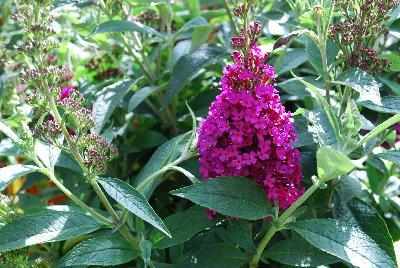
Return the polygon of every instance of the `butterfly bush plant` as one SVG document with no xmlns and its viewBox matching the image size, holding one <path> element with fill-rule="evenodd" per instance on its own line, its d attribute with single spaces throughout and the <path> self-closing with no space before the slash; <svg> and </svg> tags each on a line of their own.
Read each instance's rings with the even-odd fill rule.
<svg viewBox="0 0 400 268">
<path fill-rule="evenodd" d="M 199 1 L 102 0 L 96 1 L 4 0 L 0 5 L 0 267 L 304 267 L 398 267 L 400 243 L 400 129 L 399 38 L 400 8 L 397 0 L 374 1 L 288 0 Z"/>
</svg>

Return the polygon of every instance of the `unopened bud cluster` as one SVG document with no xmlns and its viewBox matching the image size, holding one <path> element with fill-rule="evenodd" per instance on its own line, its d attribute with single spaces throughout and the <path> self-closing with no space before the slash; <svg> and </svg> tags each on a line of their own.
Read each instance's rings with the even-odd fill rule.
<svg viewBox="0 0 400 268">
<path fill-rule="evenodd" d="M 338 44 L 347 60 L 345 62 L 346 68 L 357 67 L 373 75 L 377 75 L 390 66 L 390 62 L 379 59 L 376 51 L 371 48 L 379 36 L 389 31 L 385 25 L 386 20 L 389 19 L 391 10 L 399 5 L 397 0 L 379 0 L 375 1 L 369 0 L 356 1 L 346 0 L 335 0 L 335 4 L 339 8 L 345 19 L 329 27 L 329 38 Z"/>
<path fill-rule="evenodd" d="M 57 66 L 57 57 L 49 53 L 55 48 L 54 30 L 48 28 L 54 18 L 49 15 L 52 7 L 47 0 L 37 1 L 24 1 L 12 18 L 23 27 L 25 41 L 17 49 L 30 58 L 35 67 L 23 71 L 20 76 L 21 80 L 26 86 L 28 95 L 26 102 L 35 107 L 34 121 L 31 125 L 31 136 L 45 141 L 73 153 L 73 148 L 77 148 L 89 172 L 87 175 L 98 175 L 105 172 L 107 162 L 117 155 L 117 149 L 100 136 L 91 132 L 95 125 L 91 109 L 85 107 L 86 99 L 71 83 L 74 74 L 68 68 Z M 60 139 L 64 134 L 68 138 Z M 41 46 L 45 44 L 46 50 Z"/>
</svg>

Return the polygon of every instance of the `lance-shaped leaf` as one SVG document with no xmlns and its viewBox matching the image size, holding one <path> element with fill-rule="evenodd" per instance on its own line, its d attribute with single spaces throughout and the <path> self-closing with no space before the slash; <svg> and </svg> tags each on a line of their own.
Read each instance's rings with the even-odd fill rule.
<svg viewBox="0 0 400 268">
<path fill-rule="evenodd" d="M 334 149 L 330 147 L 321 147 L 317 152 L 317 164 L 318 176 L 321 180 L 326 181 L 348 173 L 355 167 L 349 158 L 339 151 Z"/>
<path fill-rule="evenodd" d="M 129 91 L 131 88 L 138 80 L 125 79 L 125 80 L 120 81 L 108 86 L 104 87 L 97 95 L 97 97 L 93 104 L 93 109 L 92 116 L 96 124 L 94 128 L 95 132 L 100 132 L 115 109 L 120 103 L 124 97 Z"/>
<path fill-rule="evenodd" d="M 69 211 L 62 211 L 46 210 L 41 212 L 36 213 L 21 217 L 9 223 L 0 229 L 0 252 L 3 252 L 41 243 L 60 241 L 66 240 L 77 236 L 90 233 L 105 225 L 88 214 Z"/>
<path fill-rule="evenodd" d="M 40 168 L 36 166 L 30 165 L 25 165 L 15 164 L 17 165 L 12 165 L 4 167 L 5 168 L 0 168 L 0 190 L 4 190 L 8 185 L 18 178 L 34 172 L 39 170 Z"/>
<path fill-rule="evenodd" d="M 160 33 L 154 29 L 150 27 L 139 22 L 136 22 L 124 20 L 111 20 L 113 21 L 108 21 L 97 26 L 92 33 L 93 34 L 106 33 L 113 33 L 132 32 L 136 32 L 156 35 L 164 39 L 164 36 Z"/>
<path fill-rule="evenodd" d="M 322 251 L 312 245 L 303 239 L 299 237 L 295 236 L 295 237 L 279 241 L 271 246 L 271 247 L 264 251 L 263 256 L 265 257 L 284 264 L 289 265 L 301 267 L 316 267 L 322 265 L 327 265 L 335 263 L 340 261 L 337 257 L 333 256 Z"/>
<path fill-rule="evenodd" d="M 371 75 L 362 70 L 358 69 L 351 69 L 344 72 L 338 77 L 334 83 L 344 85 L 350 87 L 356 91 L 360 94 L 359 101 L 370 101 L 377 105 L 382 105 L 379 89 L 379 85 L 378 84 Z"/>
<path fill-rule="evenodd" d="M 377 267 L 386 268 L 395 268 L 396 266 L 392 259 L 387 254 L 372 238 L 365 234 L 362 230 L 355 226 L 344 222 L 331 219 L 315 219 L 313 220 L 301 221 L 288 224 L 287 227 L 297 232 L 307 241 L 319 249 L 355 266 L 369 268 Z"/>
<path fill-rule="evenodd" d="M 362 200 L 357 198 L 354 198 L 347 203 L 352 215 L 359 226 L 365 233 L 369 236 L 391 257 L 394 262 L 396 262 L 396 256 L 393 245 L 393 241 L 390 234 L 387 226 L 384 220 L 380 215 L 376 209 L 369 204 Z"/>
<path fill-rule="evenodd" d="M 171 194 L 188 199 L 197 204 L 214 210 L 222 214 L 245 219 L 254 220 L 263 218 L 270 214 L 270 205 L 264 192 L 259 185 L 252 180 L 244 177 L 220 177 L 212 179 L 186 187 L 172 191 Z"/>
<path fill-rule="evenodd" d="M 181 57 L 176 64 L 173 71 L 170 82 L 169 82 L 166 95 L 165 97 L 164 106 L 168 104 L 173 98 L 197 73 L 202 69 L 213 64 L 217 61 L 227 56 L 227 50 L 225 47 L 211 46 L 206 46 L 199 49 L 191 54 Z"/>
<path fill-rule="evenodd" d="M 98 181 L 102 186 L 107 193 L 120 204 L 131 212 L 145 221 L 149 223 L 164 233 L 169 237 L 171 237 L 171 235 L 167 228 L 161 219 L 156 213 L 147 201 L 146 197 L 134 188 L 125 182 L 117 179 L 111 178 L 99 178 Z"/>
<path fill-rule="evenodd" d="M 133 249 L 129 242 L 117 235 L 107 235 L 93 238 L 81 242 L 60 259 L 57 263 L 57 267 L 61 267 L 83 265 L 115 266 L 126 263 L 134 259 L 138 256 L 138 252 Z"/>
</svg>

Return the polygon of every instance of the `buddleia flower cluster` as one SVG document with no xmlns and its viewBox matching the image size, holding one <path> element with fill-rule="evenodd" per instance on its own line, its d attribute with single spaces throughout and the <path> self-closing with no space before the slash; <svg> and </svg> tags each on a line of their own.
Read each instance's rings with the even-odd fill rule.
<svg viewBox="0 0 400 268">
<path fill-rule="evenodd" d="M 231 45 L 235 50 L 232 56 L 233 64 L 225 66 L 222 78 L 222 92 L 211 105 L 208 117 L 201 123 L 198 133 L 198 145 L 200 156 L 200 171 L 205 180 L 221 176 L 245 176 L 251 178 L 261 185 L 272 204 L 278 202 L 280 209 L 285 209 L 297 200 L 304 191 L 301 185 L 302 176 L 299 151 L 294 148 L 292 144 L 296 140 L 296 136 L 291 115 L 281 103 L 279 94 L 274 86 L 274 82 L 277 77 L 272 66 L 265 64 L 267 57 L 257 46 L 257 38 L 262 32 L 261 22 L 253 22 L 247 29 L 243 29 L 239 35 L 232 38 Z M 244 6 L 234 12 L 237 16 L 246 11 Z M 209 210 L 209 218 L 216 213 Z"/>
<path fill-rule="evenodd" d="M 18 51 L 30 57 L 35 67 L 24 70 L 20 75 L 21 81 L 27 86 L 27 95 L 26 102 L 35 107 L 35 121 L 32 125 L 32 136 L 71 152 L 73 147 L 77 149 L 90 175 L 97 175 L 105 172 L 107 162 L 117 155 L 117 149 L 98 134 L 91 131 L 95 125 L 91 109 L 86 107 L 86 100 L 76 87 L 72 85 L 71 81 L 73 74 L 68 68 L 56 65 L 57 59 L 51 53 L 57 45 L 54 31 L 50 27 L 54 19 L 50 14 L 52 9 L 50 1 L 24 1 L 20 5 L 15 15 L 13 15 L 14 20 L 22 26 L 26 40 L 17 46 Z"/>
<path fill-rule="evenodd" d="M 339 8 L 345 19 L 329 27 L 329 36 L 340 48 L 346 58 L 345 64 L 347 68 L 355 67 L 363 70 L 375 76 L 379 74 L 390 67 L 390 63 L 388 60 L 379 58 L 378 52 L 372 48 L 379 36 L 388 32 L 385 22 L 390 18 L 391 11 L 399 4 L 398 0 L 379 0 L 375 1 L 369 0 L 354 1 L 348 0 L 335 0 L 335 5 Z"/>
</svg>

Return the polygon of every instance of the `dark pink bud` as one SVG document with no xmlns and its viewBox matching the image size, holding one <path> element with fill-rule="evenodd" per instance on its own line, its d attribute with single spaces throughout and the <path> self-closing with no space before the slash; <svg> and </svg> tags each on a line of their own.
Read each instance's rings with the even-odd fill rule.
<svg viewBox="0 0 400 268">
<path fill-rule="evenodd" d="M 61 89 L 60 100 L 63 100 L 69 97 L 72 89 L 74 88 L 72 87 L 74 86 L 70 85 L 66 87 Z"/>
</svg>

